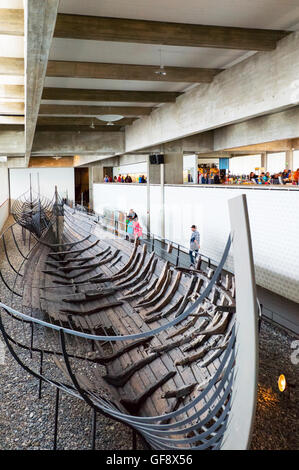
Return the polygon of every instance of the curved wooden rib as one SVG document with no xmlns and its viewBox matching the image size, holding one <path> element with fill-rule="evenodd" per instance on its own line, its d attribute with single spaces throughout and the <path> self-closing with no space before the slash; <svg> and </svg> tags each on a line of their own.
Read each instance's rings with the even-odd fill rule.
<svg viewBox="0 0 299 470">
<path fill-rule="evenodd" d="M 108 356 L 101 356 L 99 355 L 99 351 L 91 352 L 87 356 L 92 360 L 97 363 L 103 364 L 103 365 L 113 361 L 125 353 L 129 351 L 142 345 L 148 344 L 152 339 L 154 337 L 149 337 L 145 338 L 142 338 L 138 340 L 131 342 L 120 349 L 114 353 Z"/>
<path fill-rule="evenodd" d="M 153 313 L 161 311 L 172 299 L 174 296 L 177 290 L 178 289 L 182 274 L 181 272 L 177 272 L 176 277 L 170 290 L 166 297 L 159 302 L 155 307 L 146 312 L 146 316 L 148 316 L 152 314 Z"/>
<path fill-rule="evenodd" d="M 145 322 L 148 324 L 159 320 L 168 316 L 172 313 L 176 312 L 177 310 L 181 305 L 183 301 L 184 296 L 182 295 L 181 295 L 174 305 L 167 310 L 163 312 L 157 314 L 149 318 L 145 318 Z"/>
<path fill-rule="evenodd" d="M 106 249 L 101 251 L 97 253 L 93 256 L 89 256 L 82 258 L 83 257 L 78 258 L 78 256 L 72 257 L 74 258 L 69 258 L 62 260 L 58 260 L 48 261 L 46 262 L 47 264 L 52 263 L 52 265 L 58 266 L 62 265 L 66 265 L 71 262 L 77 262 L 81 263 L 91 260 L 96 259 L 94 258 L 99 257 L 106 254 L 108 252 L 112 250 L 110 249 L 112 248 L 108 247 Z"/>
<path fill-rule="evenodd" d="M 177 317 L 182 314 L 186 307 L 189 301 L 189 298 L 193 291 L 196 283 L 196 277 L 192 277 L 188 288 L 183 298 L 182 302 L 175 315 L 175 317 Z"/>
<path fill-rule="evenodd" d="M 169 267 L 169 263 L 167 260 L 164 265 L 164 267 L 158 279 L 156 286 L 154 290 L 149 292 L 144 298 L 143 301 L 138 302 L 140 303 L 137 303 L 136 307 L 142 306 L 141 304 L 145 303 L 155 297 L 160 291 L 165 281 Z"/>
<path fill-rule="evenodd" d="M 126 289 L 134 286 L 144 279 L 148 272 L 153 262 L 154 258 L 154 251 L 150 256 L 146 264 L 138 276 L 134 277 L 136 278 L 132 280 L 128 280 L 128 278 L 126 283 L 122 285 L 122 288 L 126 288 Z"/>
<path fill-rule="evenodd" d="M 154 258 L 150 269 L 144 280 L 137 285 L 132 289 L 126 293 L 124 294 L 126 295 L 121 298 L 123 300 L 131 300 L 135 298 L 136 297 L 146 295 L 154 286 L 157 282 L 158 278 L 154 279 L 153 283 L 149 285 L 148 283 L 149 283 L 153 275 L 158 261 L 157 258 Z M 145 288 L 144 290 L 144 286 L 148 286 Z"/>
<path fill-rule="evenodd" d="M 121 373 L 117 375 L 108 374 L 102 377 L 106 380 L 107 383 L 116 387 L 120 387 L 124 386 L 134 373 L 153 361 L 159 356 L 159 353 L 153 353 L 138 361 L 136 362 L 127 368 Z"/>
<path fill-rule="evenodd" d="M 162 298 L 166 292 L 171 282 L 172 276 L 173 271 L 170 271 L 170 269 L 167 273 L 166 278 L 162 287 L 160 291 L 156 296 L 149 301 L 140 305 L 142 308 L 146 308 L 151 307 L 151 306 L 156 304 Z"/>
<path fill-rule="evenodd" d="M 152 385 L 140 395 L 137 398 L 133 399 L 121 399 L 120 402 L 132 415 L 137 415 L 142 405 L 146 400 L 149 396 L 150 396 L 159 388 L 164 384 L 170 379 L 175 376 L 177 372 L 175 370 L 171 371 L 170 371 L 160 378 L 156 383 Z"/>
<path fill-rule="evenodd" d="M 116 282 L 115 284 L 124 288 L 121 284 L 125 284 L 135 278 L 138 274 L 142 268 L 146 256 L 147 248 L 147 247 L 144 243 L 143 247 L 142 252 L 139 263 L 137 265 L 135 270 L 126 277 Z"/>
<path fill-rule="evenodd" d="M 116 274 L 111 277 L 115 280 L 119 279 L 124 273 L 126 273 L 135 259 L 135 254 L 136 256 L 138 246 L 137 241 L 135 241 L 133 250 L 132 251 L 131 255 L 126 265 L 122 266 L 124 267 L 120 269 L 117 274 Z"/>
</svg>

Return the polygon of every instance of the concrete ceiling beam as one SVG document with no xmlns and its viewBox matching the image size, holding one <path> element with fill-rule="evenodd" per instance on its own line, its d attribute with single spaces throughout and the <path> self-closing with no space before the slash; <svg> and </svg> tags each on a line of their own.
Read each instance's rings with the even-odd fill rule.
<svg viewBox="0 0 299 470">
<path fill-rule="evenodd" d="M 44 100 L 85 101 L 132 102 L 145 102 L 152 103 L 175 102 L 177 97 L 183 93 L 177 92 L 167 92 L 145 91 L 119 90 L 108 90 L 86 89 L 61 88 L 51 87 L 45 87 L 43 91 L 42 98 Z"/>
<path fill-rule="evenodd" d="M 141 116 L 148 115 L 152 112 L 153 108 L 152 107 L 140 106 L 139 107 L 135 106 L 114 106 L 72 105 L 41 104 L 39 111 L 39 116 L 49 116 L 53 115 L 58 116 L 65 116 L 69 115 L 76 116 L 99 116 L 105 114 L 118 114 L 124 116 Z M 1 102 L 0 104 L 0 111 L 1 109 Z"/>
<path fill-rule="evenodd" d="M 24 34 L 24 11 L 21 9 L 10 9 L 0 8 L 0 34 L 4 35 L 8 35 L 23 36 Z"/>
<path fill-rule="evenodd" d="M 1 102 L 0 100 L 0 114 L 3 115 L 24 115 L 24 103 L 20 102 Z"/>
<path fill-rule="evenodd" d="M 165 22 L 130 19 L 64 14 L 58 14 L 54 37 L 90 40 L 125 42 L 181 46 L 220 48 L 246 50 L 266 51 L 275 49 L 277 41 L 288 34 L 287 31 L 241 28 Z"/>
<path fill-rule="evenodd" d="M 99 120 L 100 119 L 89 117 L 53 117 L 39 116 L 37 121 L 37 125 L 43 126 L 44 125 L 49 126 L 53 125 L 56 126 L 60 125 L 79 126 L 89 126 L 93 124 L 96 127 L 100 127 L 107 126 L 107 122 Z M 132 124 L 136 119 L 131 117 L 129 118 L 123 118 L 118 121 L 115 121 L 115 125 L 120 126 L 124 126 Z M 108 126 L 109 127 L 115 127 L 113 126 Z"/>
<path fill-rule="evenodd" d="M 211 83 L 215 75 L 222 71 L 220 69 L 192 67 L 171 67 L 165 66 L 162 72 L 166 74 L 158 73 L 162 70 L 158 66 L 148 65 L 118 64 L 108 63 L 84 62 L 70 61 L 48 61 L 47 77 L 64 77 L 81 78 L 100 79 L 123 80 L 153 81 L 164 82 Z"/>
<path fill-rule="evenodd" d="M 24 86 L 22 85 L 4 85 L 0 84 L 0 100 L 20 100 L 24 101 Z"/>
<path fill-rule="evenodd" d="M 41 100 L 48 60 L 49 53 L 56 21 L 59 0 L 25 0 L 24 4 L 25 18 L 25 82 L 26 91 L 25 110 L 25 157 L 26 165 L 28 164 L 32 147 L 39 108 Z"/>
<path fill-rule="evenodd" d="M 24 74 L 24 61 L 22 58 L 6 57 L 0 57 L 0 75 L 6 75 L 23 76 Z"/>
</svg>

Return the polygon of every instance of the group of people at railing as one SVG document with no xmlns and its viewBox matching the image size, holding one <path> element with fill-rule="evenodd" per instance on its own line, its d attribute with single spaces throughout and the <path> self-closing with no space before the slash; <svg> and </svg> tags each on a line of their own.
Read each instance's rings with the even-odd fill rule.
<svg viewBox="0 0 299 470">
<path fill-rule="evenodd" d="M 113 183 L 111 182 L 118 183 L 146 183 L 147 181 L 145 175 L 133 175 L 127 174 L 126 176 L 124 175 L 118 174 L 120 175 L 112 177 L 112 176 L 105 175 L 104 180 L 104 182 L 109 183 Z"/>
<path fill-rule="evenodd" d="M 263 185 L 278 184 L 283 185 L 288 184 L 299 185 L 299 167 L 297 170 L 293 171 L 286 169 L 280 172 L 270 174 L 270 172 L 261 172 L 257 174 L 253 171 L 248 174 L 237 175 L 237 174 L 228 173 L 224 170 L 219 170 L 216 168 L 206 169 L 198 172 L 198 184 L 254 184 Z"/>
<path fill-rule="evenodd" d="M 291 170 L 285 169 L 279 173 L 275 173 L 271 175 L 270 172 L 263 172 L 259 175 L 257 175 L 252 171 L 249 176 L 249 180 L 253 183 L 258 184 L 298 184 L 299 180 L 299 167 L 296 171 L 292 172 Z"/>
</svg>

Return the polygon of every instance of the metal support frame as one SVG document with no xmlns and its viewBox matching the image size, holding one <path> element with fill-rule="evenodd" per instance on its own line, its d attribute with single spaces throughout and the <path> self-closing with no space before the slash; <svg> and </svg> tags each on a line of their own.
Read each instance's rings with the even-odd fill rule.
<svg viewBox="0 0 299 470">
<path fill-rule="evenodd" d="M 43 351 L 40 351 L 40 367 L 39 372 L 41 377 L 42 377 L 43 371 Z M 42 395 L 42 378 L 39 379 L 38 394 L 38 398 L 41 399 Z"/>
<path fill-rule="evenodd" d="M 95 450 L 96 444 L 96 430 L 97 410 L 94 408 L 92 408 L 92 416 L 91 433 L 91 450 Z"/>
<path fill-rule="evenodd" d="M 59 388 L 56 388 L 55 408 L 54 429 L 53 449 L 53 450 L 57 450 L 57 443 L 58 425 L 59 405 L 59 398 L 60 392 Z"/>
</svg>

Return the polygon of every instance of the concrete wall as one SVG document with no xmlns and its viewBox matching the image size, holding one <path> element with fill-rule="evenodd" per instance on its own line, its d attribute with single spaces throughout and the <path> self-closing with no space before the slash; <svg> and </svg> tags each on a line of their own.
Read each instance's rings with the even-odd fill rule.
<svg viewBox="0 0 299 470">
<path fill-rule="evenodd" d="M 141 162 L 137 163 L 124 165 L 122 164 L 113 168 L 113 176 L 118 176 L 119 174 L 123 175 L 130 174 L 142 174 L 146 175 L 147 173 L 147 162 Z"/>
<path fill-rule="evenodd" d="M 51 132 L 37 131 L 34 138 L 32 151 L 39 155 L 53 155 L 61 153 L 65 155 L 83 154 L 100 155 L 108 156 L 125 151 L 124 150 L 124 132 L 80 132 Z M 88 163 L 88 158 L 86 161 L 78 164 Z"/>
<path fill-rule="evenodd" d="M 227 200 L 240 194 L 246 194 L 248 203 L 254 254 L 257 284 L 284 297 L 299 303 L 299 216 L 299 190 L 232 188 L 228 187 L 182 186 L 170 185 L 165 187 L 165 237 L 188 247 L 191 224 L 197 224 L 201 235 L 201 251 L 216 261 L 220 260 L 230 229 Z M 142 226 L 146 227 L 147 197 L 147 186 L 136 185 L 94 184 L 95 211 L 101 213 L 105 206 L 124 211 L 134 208 L 139 215 Z M 161 235 L 161 189 L 159 185 L 150 185 L 150 208 L 151 232 Z M 231 256 L 226 267 L 230 270 L 234 269 Z"/>
<path fill-rule="evenodd" d="M 9 214 L 9 191 L 8 176 L 8 172 L 7 168 L 0 168 L 0 232 Z"/>
<path fill-rule="evenodd" d="M 41 194 L 49 199 L 53 199 L 56 184 L 57 186 L 60 196 L 65 197 L 67 192 L 70 199 L 74 199 L 74 168 L 31 168 L 29 169 L 10 169 L 11 200 L 13 201 L 25 192 L 29 190 L 30 186 L 30 175 L 31 173 L 32 186 L 33 190 L 38 192 L 37 174 L 39 174 L 40 186 Z"/>
<path fill-rule="evenodd" d="M 217 151 L 237 147 L 252 145 L 264 142 L 269 142 L 277 140 L 298 138 L 299 128 L 298 124 L 299 120 L 299 106 L 296 106 L 288 110 L 272 114 L 272 115 L 258 117 L 241 123 L 225 126 L 214 131 L 214 150 Z M 269 145 L 268 149 L 272 149 Z M 299 101 L 299 95 L 297 99 Z"/>
</svg>

